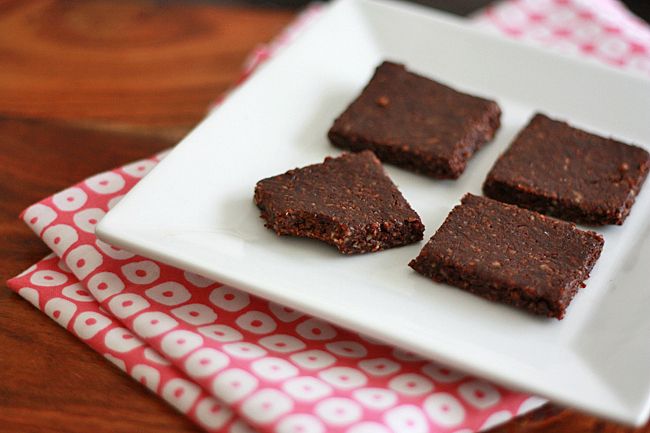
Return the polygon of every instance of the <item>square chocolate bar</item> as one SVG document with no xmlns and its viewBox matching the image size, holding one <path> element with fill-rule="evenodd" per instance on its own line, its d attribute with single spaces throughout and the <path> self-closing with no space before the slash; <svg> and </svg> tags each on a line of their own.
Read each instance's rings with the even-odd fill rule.
<svg viewBox="0 0 650 433">
<path fill-rule="evenodd" d="M 549 217 L 512 205 L 505 204 L 488 198 L 467 194 L 459 205 L 454 208 L 441 226 L 424 247 L 417 258 L 408 265 L 418 272 L 438 282 L 449 284 L 490 300 L 507 304 L 541 315 L 562 319 L 571 300 L 584 283 L 601 252 L 605 240 L 597 233 L 578 229 L 574 224 Z"/>
<path fill-rule="evenodd" d="M 650 166 L 650 155 L 644 149 L 583 131 L 538 113 L 519 134 L 507 150 L 497 161 L 489 173 L 483 186 L 485 195 L 503 202 L 510 203 L 573 222 L 591 225 L 623 224 L 648 173 Z"/>
<path fill-rule="evenodd" d="M 437 82 L 406 70 L 404 65 L 384 61 L 376 70 L 375 74 L 360 95 L 335 121 L 328 134 L 329 139 L 335 146 L 353 151 L 372 150 L 382 161 L 437 178 L 457 178 L 463 173 L 469 159 L 479 148 L 492 139 L 500 124 L 500 109 L 496 102 L 463 93 Z"/>
</svg>

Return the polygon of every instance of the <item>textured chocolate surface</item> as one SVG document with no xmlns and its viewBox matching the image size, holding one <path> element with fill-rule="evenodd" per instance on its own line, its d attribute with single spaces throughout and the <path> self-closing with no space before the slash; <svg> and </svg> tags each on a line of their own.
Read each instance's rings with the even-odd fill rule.
<svg viewBox="0 0 650 433">
<path fill-rule="evenodd" d="M 459 205 L 454 208 L 441 226 L 416 258 L 409 265 L 418 272 L 436 281 L 453 285 L 493 301 L 497 301 L 527 310 L 533 313 L 559 319 L 563 318 L 566 308 L 589 274 L 601 252 L 605 240 L 595 232 L 579 230 L 575 225 L 484 197 L 467 194 Z"/>
<path fill-rule="evenodd" d="M 462 93 L 437 82 L 407 71 L 403 65 L 384 61 L 376 70 L 375 74 L 360 95 L 335 121 L 328 134 L 330 141 L 338 147 L 355 151 L 370 149 L 383 161 L 437 178 L 458 178 L 464 171 L 468 160 L 481 146 L 492 139 L 500 124 L 500 109 L 496 102 Z"/>
<path fill-rule="evenodd" d="M 570 221 L 593 225 L 622 224 L 629 213 L 639 190 L 647 176 L 650 165 L 650 155 L 643 149 L 611 139 L 598 136 L 572 127 L 566 123 L 537 114 L 519 134 L 508 149 L 497 161 L 487 176 L 483 189 L 487 196 Z"/>
<path fill-rule="evenodd" d="M 326 158 L 323 163 L 292 170 L 280 175 L 258 181 L 255 190 L 255 202 L 261 210 L 261 215 L 267 226 L 278 234 L 314 238 L 336 246 L 341 253 L 348 254 L 378 251 L 419 241 L 423 238 L 424 227 L 419 217 L 384 171 L 379 160 L 371 151 L 355 154 L 347 153 L 337 158 Z"/>
</svg>

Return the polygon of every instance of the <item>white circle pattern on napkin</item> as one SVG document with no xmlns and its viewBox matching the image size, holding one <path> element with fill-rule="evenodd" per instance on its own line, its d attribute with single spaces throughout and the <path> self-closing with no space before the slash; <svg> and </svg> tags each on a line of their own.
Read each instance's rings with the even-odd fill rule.
<svg viewBox="0 0 650 433">
<path fill-rule="evenodd" d="M 322 429 L 333 432 L 351 429 L 367 430 L 375 423 L 396 431 L 418 431 L 449 426 L 479 428 L 494 412 L 516 413 L 526 396 L 501 389 L 429 362 L 409 352 L 396 349 L 285 307 L 262 300 L 237 289 L 135 255 L 97 240 L 92 229 L 108 209 L 111 200 L 126 193 L 137 181 L 137 176 L 113 176 L 106 174 L 75 187 L 85 192 L 87 199 L 75 212 L 48 213 L 52 205 L 50 198 L 41 204 L 42 213 L 55 216 L 36 229 L 52 244 L 57 237 L 67 264 L 74 275 L 69 278 L 62 270 L 36 269 L 27 277 L 30 287 L 64 287 L 81 277 L 80 288 L 88 287 L 88 292 L 107 313 L 81 316 L 72 331 L 88 342 L 102 336 L 98 343 L 110 359 L 126 368 L 141 364 L 132 374 L 145 385 L 157 391 L 179 410 L 188 413 L 200 399 L 199 392 L 206 392 L 226 404 L 235 404 L 234 413 L 264 432 L 285 430 L 301 421 L 306 429 Z M 72 321 L 79 304 L 90 304 L 69 291 L 70 299 L 51 299 L 45 307 L 46 312 L 66 327 Z M 219 424 L 202 405 L 201 417 L 192 411 L 194 419 L 202 425 Z M 178 378 L 167 382 L 155 372 L 167 368 L 179 369 Z M 154 359 L 171 360 L 171 365 L 160 364 L 139 354 L 150 347 Z M 126 328 L 112 326 L 106 320 L 120 320 Z"/>
</svg>

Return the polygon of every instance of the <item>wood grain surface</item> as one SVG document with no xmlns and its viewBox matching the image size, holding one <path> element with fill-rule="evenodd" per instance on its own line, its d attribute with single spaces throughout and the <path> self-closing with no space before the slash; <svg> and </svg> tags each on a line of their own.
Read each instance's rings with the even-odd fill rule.
<svg viewBox="0 0 650 433">
<path fill-rule="evenodd" d="M 16 0 L 0 3 L 0 52 L 2 56 L 0 71 L 0 109 L 4 114 L 16 116 L 98 120 L 151 126 L 192 125 L 203 116 L 210 101 L 230 85 L 238 74 L 246 54 L 257 44 L 268 40 L 285 26 L 293 16 L 293 12 L 215 7 L 189 2 L 192 6 L 167 2 L 122 2 L 100 1 L 66 2 Z"/>
<path fill-rule="evenodd" d="M 180 5 L 158 1 L 113 2 L 108 0 L 76 2 L 32 1 L 0 1 L 0 281 L 5 281 L 47 254 L 48 250 L 16 217 L 28 205 L 90 175 L 154 153 L 174 143 L 203 117 L 208 103 L 232 84 L 247 53 L 257 44 L 273 37 L 295 14 L 288 11 L 225 7 L 194 3 Z M 189 432 L 200 431 L 166 405 L 4 286 L 0 287 L 0 432 Z M 635 430 L 553 405 L 549 405 L 497 428 L 495 432 L 594 432 L 613 433 L 650 432 L 650 426 Z"/>
</svg>

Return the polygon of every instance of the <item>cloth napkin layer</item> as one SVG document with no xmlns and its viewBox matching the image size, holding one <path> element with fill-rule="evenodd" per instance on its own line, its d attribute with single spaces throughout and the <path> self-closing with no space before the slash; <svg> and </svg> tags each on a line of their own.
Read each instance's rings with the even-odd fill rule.
<svg viewBox="0 0 650 433">
<path fill-rule="evenodd" d="M 197 403 L 201 389 L 224 403 L 258 431 L 296 432 L 325 431 L 392 431 L 399 432 L 476 430 L 505 420 L 542 402 L 461 373 L 289 309 L 249 295 L 232 287 L 226 286 L 111 246 L 96 238 L 94 228 L 106 212 L 158 162 L 158 158 L 151 158 L 94 176 L 28 208 L 21 217 L 64 262 L 80 283 L 105 311 L 102 317 L 79 317 L 80 302 L 70 290 L 44 302 L 34 302 L 64 326 L 82 336 L 93 336 L 108 327 L 112 316 L 131 332 L 110 332 L 92 342 L 103 353 L 109 353 L 114 361 L 132 365 L 139 363 L 138 355 L 146 343 L 192 381 L 180 377 L 170 385 L 160 385 L 155 389 L 179 408 L 190 411 Z M 37 300 L 38 285 L 71 280 L 53 261 L 38 264 L 40 270 L 9 283 L 21 294 L 29 293 L 33 302 Z M 149 364 L 147 371 L 156 377 L 155 366 Z"/>
<path fill-rule="evenodd" d="M 491 5 L 474 17 L 473 24 L 480 28 L 561 53 L 578 56 L 631 72 L 646 76 L 650 75 L 650 26 L 628 11 L 623 4 L 616 0 L 509 0 Z"/>
<path fill-rule="evenodd" d="M 365 432 L 476 431 L 502 422 L 541 405 L 545 400 L 512 392 L 387 346 L 237 290 L 109 246 L 94 237 L 94 227 L 109 208 L 159 161 L 160 155 L 91 178 L 28 208 L 21 217 L 55 252 L 8 283 L 10 287 L 208 431 L 250 432 L 249 424 L 259 431 L 298 432 L 340 431 Z M 647 26 L 614 1 L 512 0 L 489 8 L 474 20 L 478 26 L 561 51 L 582 54 L 615 66 L 650 74 L 650 33 Z M 306 12 L 272 44 L 258 47 L 247 61 L 243 79 L 262 62 L 295 37 L 303 26 L 320 13 L 317 5 Z"/>
<path fill-rule="evenodd" d="M 123 371 L 157 394 L 208 432 L 243 431 L 248 428 L 230 409 L 193 383 L 167 360 L 127 329 L 101 306 L 72 273 L 64 261 L 53 253 L 10 281 L 10 287 L 40 310 L 83 341 Z M 190 398 L 182 398 L 185 393 L 189 394 Z"/>
</svg>

